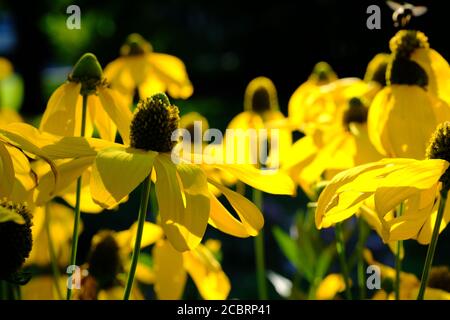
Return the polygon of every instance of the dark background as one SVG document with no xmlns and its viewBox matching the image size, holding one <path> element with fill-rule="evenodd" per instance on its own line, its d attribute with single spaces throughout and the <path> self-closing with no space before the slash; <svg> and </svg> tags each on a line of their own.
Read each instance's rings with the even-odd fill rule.
<svg viewBox="0 0 450 320">
<path fill-rule="evenodd" d="M 322 59 L 329 62 L 340 77 L 363 76 L 368 61 L 378 52 L 389 52 L 388 41 L 396 31 L 391 20 L 392 12 L 383 1 L 356 1 L 329 0 L 307 1 L 257 1 L 194 0 L 186 1 L 169 0 L 159 1 L 77 1 L 69 0 L 19 1 L 0 1 L 0 55 L 5 56 L 13 62 L 16 71 L 24 80 L 25 93 L 21 113 L 32 119 L 41 114 L 52 91 L 65 80 L 70 68 L 85 51 L 94 52 L 103 66 L 117 57 L 122 43 L 128 34 L 138 32 L 151 42 L 155 51 L 176 55 L 184 61 L 194 88 L 194 95 L 186 101 L 175 101 L 182 113 L 197 110 L 207 117 L 212 127 L 223 129 L 232 117 L 242 110 L 243 95 L 247 83 L 256 76 L 264 75 L 272 79 L 277 87 L 281 108 L 285 113 L 290 95 L 308 76 L 314 64 Z M 256 297 L 251 239 L 241 240 L 226 236 L 209 228 L 208 235 L 222 239 L 224 254 L 223 266 L 232 281 L 233 290 L 230 297 L 247 298 Z M 268 197 L 265 204 L 267 248 L 270 253 L 268 267 L 288 277 L 292 276 L 292 269 L 276 247 L 270 232 L 271 225 L 278 224 L 287 229 L 291 225 L 295 209 L 306 200 L 300 195 L 297 200 L 286 197 Z M 425 32 L 432 46 L 446 58 L 450 58 L 447 1 L 409 1 L 429 6 L 427 15 L 413 20 L 411 26 Z M 108 212 L 97 216 L 83 215 L 86 230 L 80 241 L 80 263 L 84 259 L 92 235 L 101 228 L 126 228 L 136 219 L 138 202 L 134 194 L 128 203 L 124 204 L 118 212 Z M 426 248 L 409 241 L 405 269 L 420 274 Z M 367 30 L 366 25 L 366 7 L 371 4 L 379 4 L 382 16 L 381 30 Z M 66 7 L 74 3 L 81 8 L 81 30 L 66 30 Z M 438 246 L 437 263 L 449 263 L 448 230 Z M 392 263 L 392 257 L 387 254 L 381 259 Z M 187 297 L 196 296 L 188 290 Z"/>
</svg>

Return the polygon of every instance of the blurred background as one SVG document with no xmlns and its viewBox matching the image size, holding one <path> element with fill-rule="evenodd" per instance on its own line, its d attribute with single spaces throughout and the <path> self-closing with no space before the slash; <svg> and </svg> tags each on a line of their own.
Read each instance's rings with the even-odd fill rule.
<svg viewBox="0 0 450 320">
<path fill-rule="evenodd" d="M 21 114 L 31 121 L 43 113 L 50 94 L 66 79 L 71 67 L 84 52 L 94 52 L 103 67 L 118 56 L 121 44 L 130 33 L 137 32 L 151 42 L 155 51 L 175 55 L 184 61 L 194 88 L 194 95 L 187 100 L 175 100 L 182 113 L 198 111 L 208 119 L 211 127 L 224 129 L 231 118 L 242 110 L 244 90 L 250 80 L 258 76 L 270 77 L 277 87 L 281 110 L 286 113 L 288 100 L 296 88 L 306 80 L 315 63 L 322 60 L 329 62 L 340 77 L 363 77 L 368 61 L 378 52 L 389 52 L 388 41 L 396 31 L 391 20 L 392 12 L 384 1 L 343 1 L 333 0 L 299 1 L 268 1 L 192 0 L 130 1 L 44 0 L 25 2 L 0 0 L 0 56 L 5 56 L 13 63 L 17 76 L 15 80 L 15 93 L 1 99 L 12 99 L 10 105 L 20 106 Z M 209 228 L 208 236 L 222 240 L 223 268 L 233 282 L 230 298 L 256 298 L 256 288 L 252 239 L 236 239 Z M 272 225 L 278 225 L 287 232 L 292 228 L 298 208 L 305 208 L 306 198 L 301 192 L 296 199 L 288 197 L 265 197 L 267 268 L 292 279 L 295 269 L 284 257 L 273 238 Z M 138 208 L 138 197 L 134 196 L 116 212 L 105 212 L 99 215 L 83 215 L 84 229 L 80 242 L 80 265 L 85 258 L 92 235 L 102 228 L 126 229 L 136 219 Z M 409 1 L 429 7 L 426 15 L 413 20 L 411 26 L 425 32 L 432 46 L 448 60 L 450 56 L 450 43 L 446 34 L 448 17 L 446 1 Z M 407 241 L 405 270 L 420 274 L 426 248 Z M 81 30 L 66 29 L 66 7 L 76 3 L 81 9 Z M 379 4 L 382 17 L 380 30 L 366 29 L 367 6 L 371 4 Z M 379 260 L 391 264 L 394 260 L 377 237 L 369 238 Z M 438 252 L 449 252 L 449 232 L 448 228 L 438 244 Z M 437 254 L 436 264 L 449 263 L 450 255 Z M 186 298 L 197 298 L 193 285 L 189 282 Z M 271 298 L 280 298 L 271 287 Z"/>
</svg>

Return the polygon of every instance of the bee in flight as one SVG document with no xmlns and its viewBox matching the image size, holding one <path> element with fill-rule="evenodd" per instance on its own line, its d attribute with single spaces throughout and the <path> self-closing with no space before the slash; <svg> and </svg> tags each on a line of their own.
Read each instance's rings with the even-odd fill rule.
<svg viewBox="0 0 450 320">
<path fill-rule="evenodd" d="M 417 17 L 422 15 L 427 12 L 427 7 L 423 6 L 415 6 L 406 2 L 402 5 L 393 1 L 387 1 L 387 5 L 394 11 L 392 17 L 395 27 L 405 27 L 410 21 L 413 16 Z"/>
</svg>

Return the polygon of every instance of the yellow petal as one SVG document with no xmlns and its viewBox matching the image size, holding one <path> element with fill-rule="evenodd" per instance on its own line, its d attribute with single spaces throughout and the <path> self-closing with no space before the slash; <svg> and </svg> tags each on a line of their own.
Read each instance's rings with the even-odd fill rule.
<svg viewBox="0 0 450 320">
<path fill-rule="evenodd" d="M 243 196 L 217 183 L 210 180 L 209 182 L 221 191 L 235 210 L 241 221 L 248 235 L 255 236 L 258 234 L 259 230 L 261 230 L 264 224 L 264 219 L 262 214 L 258 208 L 250 201 Z M 219 220 L 215 216 L 213 222 L 220 222 L 226 225 L 226 229 L 224 229 L 224 232 L 229 232 L 231 229 L 233 232 L 237 231 L 239 235 L 241 232 L 233 222 L 226 215 Z M 220 213 L 224 213 L 222 210 Z M 233 225 L 229 224 L 233 223 Z"/>
<path fill-rule="evenodd" d="M 91 184 L 91 191 L 94 201 L 106 208 L 113 208 L 139 185 L 150 173 L 152 169 L 154 160 L 158 153 L 151 151 L 146 152 L 141 150 L 129 148 L 115 148 L 108 148 L 100 151 L 96 157 L 92 171 Z"/>
<path fill-rule="evenodd" d="M 55 167 L 59 174 L 59 179 L 55 182 L 54 174 L 46 163 L 40 162 L 34 164 L 34 169 L 38 176 L 39 185 L 38 186 L 35 193 L 35 201 L 37 205 L 43 205 L 56 195 L 62 192 L 77 180 L 78 177 L 82 175 L 83 172 L 93 164 L 95 157 L 86 157 L 77 159 L 69 160 L 55 161 Z"/>
<path fill-rule="evenodd" d="M 158 299 L 165 300 L 176 300 L 181 298 L 183 293 L 186 281 L 186 272 L 183 267 L 183 255 L 172 247 L 169 241 L 161 240 L 153 247 L 155 282 L 154 288 Z"/>
<path fill-rule="evenodd" d="M 291 195 L 295 195 L 295 186 L 292 180 L 285 172 L 280 170 L 276 171 L 268 170 L 257 170 L 254 166 L 242 164 L 214 164 L 210 166 L 214 167 L 230 173 L 243 182 L 255 188 L 270 194 Z"/>
<path fill-rule="evenodd" d="M 128 105 L 132 103 L 133 96 L 133 92 L 136 86 L 135 82 L 132 78 L 126 64 L 127 60 L 126 57 L 120 57 L 110 63 L 105 67 L 104 72 L 105 78 L 111 83 L 111 87 L 119 93 L 124 98 Z"/>
<path fill-rule="evenodd" d="M 227 298 L 231 288 L 230 281 L 222 269 L 219 263 L 205 246 L 199 244 L 195 250 L 190 251 L 183 253 L 184 266 L 194 281 L 203 299 L 210 300 L 223 300 Z"/>
<path fill-rule="evenodd" d="M 9 196 L 12 191 L 15 179 L 14 174 L 14 169 L 12 160 L 10 155 L 4 144 L 0 142 L 0 171 L 2 179 L 0 181 L 0 194 L 3 198 Z"/>
<path fill-rule="evenodd" d="M 28 202 L 32 201 L 32 193 L 37 184 L 37 180 L 34 173 L 32 172 L 30 164 L 28 159 L 22 151 L 14 147 L 9 146 L 5 145 L 6 148 L 11 157 L 14 169 L 15 175 L 15 179 L 12 192 L 9 196 L 9 200 L 17 202 Z"/>
<path fill-rule="evenodd" d="M 162 153 L 155 162 L 155 166 L 157 178 L 156 183 L 156 192 L 161 219 L 161 223 L 166 235 L 174 247 L 179 251 L 185 251 L 195 248 L 200 242 L 205 232 L 209 216 L 209 193 L 205 174 L 199 166 L 180 164 L 175 166 L 171 161 L 169 156 Z"/>
<path fill-rule="evenodd" d="M 412 52 L 410 59 L 420 65 L 424 69 L 428 76 L 428 90 L 432 93 L 438 96 L 448 102 L 450 102 L 450 94 L 448 93 L 448 89 L 450 86 L 450 67 L 448 63 L 438 52 L 433 49 L 429 48 L 418 48 Z"/>
<path fill-rule="evenodd" d="M 77 134 L 76 130 L 77 104 L 80 94 L 81 84 L 69 82 L 60 86 L 52 95 L 49 100 L 45 111 L 41 121 L 40 127 L 39 129 L 43 131 L 64 136 L 73 136 Z"/>
<path fill-rule="evenodd" d="M 91 195 L 90 186 L 91 172 L 91 168 L 87 168 L 82 175 L 81 193 L 80 200 L 80 208 L 81 212 L 94 214 L 102 212 L 105 209 L 95 203 Z M 70 206 L 74 208 L 76 204 L 76 193 L 77 181 L 74 181 L 70 186 L 58 193 L 58 196 L 62 197 Z"/>
<path fill-rule="evenodd" d="M 436 221 L 438 206 L 439 201 L 443 198 L 440 198 L 431 209 L 431 214 L 429 214 L 431 208 L 427 208 L 428 210 L 426 217 L 426 220 L 423 225 L 419 230 L 417 237 L 417 241 L 422 244 L 428 244 L 430 243 L 433 231 Z M 442 221 L 438 232 L 442 232 L 450 221 L 450 201 L 448 197 L 447 199 L 445 209 Z"/>
<path fill-rule="evenodd" d="M 391 157 L 399 157 L 421 159 L 425 158 L 425 151 L 432 133 L 438 125 L 431 96 L 423 89 L 417 86 L 397 85 L 392 85 L 381 90 L 376 96 L 370 107 L 368 118 L 369 137 L 378 151 Z M 417 126 L 418 122 L 422 125 Z"/>
<path fill-rule="evenodd" d="M 356 209 L 360 202 L 368 198 L 371 194 L 365 194 L 357 191 L 349 192 L 348 198 L 343 203 L 340 203 L 340 196 L 337 192 L 340 188 L 344 187 L 359 177 L 357 176 L 374 168 L 378 168 L 382 165 L 378 163 L 370 163 L 368 164 L 362 165 L 342 172 L 336 175 L 322 192 L 318 200 L 315 218 L 316 227 L 320 229 L 329 227 L 340 219 L 346 218 L 352 215 L 352 213 L 346 212 L 349 208 L 353 210 L 353 206 Z M 329 220 L 329 216 L 340 212 L 344 210 L 344 214 L 340 217 Z"/>
<path fill-rule="evenodd" d="M 316 296 L 317 300 L 330 300 L 334 298 L 338 293 L 344 291 L 346 286 L 342 275 L 340 274 L 329 274 L 322 280 L 317 289 Z"/>
<path fill-rule="evenodd" d="M 189 79 L 184 63 L 179 58 L 167 54 L 157 53 L 152 53 L 148 55 L 148 60 L 152 68 L 152 70 L 167 87 L 167 91 L 172 97 L 185 99 L 192 95 L 193 91 L 193 87 Z"/>
<path fill-rule="evenodd" d="M 245 238 L 251 236 L 248 232 L 244 224 L 233 216 L 219 201 L 211 192 L 210 197 L 211 200 L 210 205 L 210 217 L 209 224 L 225 233 L 238 237 Z"/>
<path fill-rule="evenodd" d="M 102 106 L 98 96 L 94 95 L 90 97 L 88 110 L 90 117 L 95 125 L 95 126 L 98 131 L 100 137 L 105 140 L 114 142 L 115 140 L 117 128 L 111 119 L 105 111 Z"/>
<path fill-rule="evenodd" d="M 50 159 L 75 158 L 89 156 L 95 156 L 99 150 L 110 147 L 122 145 L 100 139 L 75 137 L 64 137 L 41 132 L 37 129 L 25 123 L 15 123 L 0 129 L 0 139 L 26 152 L 40 157 L 51 163 Z"/>
<path fill-rule="evenodd" d="M 105 88 L 105 89 L 98 90 L 98 96 L 102 105 L 104 110 L 115 124 L 120 134 L 125 145 L 129 145 L 130 141 L 130 136 L 129 138 L 132 114 L 130 110 L 125 101 L 118 95 L 114 91 L 110 89 Z"/>
</svg>

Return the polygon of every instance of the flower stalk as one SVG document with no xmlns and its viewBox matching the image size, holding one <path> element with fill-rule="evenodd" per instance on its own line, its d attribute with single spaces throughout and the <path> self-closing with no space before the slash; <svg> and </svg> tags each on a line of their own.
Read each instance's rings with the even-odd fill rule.
<svg viewBox="0 0 450 320">
<path fill-rule="evenodd" d="M 254 243 L 256 266 L 257 283 L 258 293 L 258 298 L 261 300 L 268 300 L 268 294 L 266 277 L 265 262 L 264 237 L 263 229 L 261 229 L 256 237 L 254 237 Z M 252 199 L 254 204 L 258 207 L 258 209 L 262 210 L 263 196 L 261 190 L 253 189 Z"/>
<path fill-rule="evenodd" d="M 336 247 L 338 255 L 340 261 L 341 269 L 345 284 L 346 290 L 345 288 L 345 293 L 346 297 L 348 300 L 352 300 L 352 295 L 350 287 L 350 279 L 349 272 L 346 260 L 346 256 L 345 243 L 342 226 L 342 223 L 337 223 L 335 226 L 336 243 Z"/>
<path fill-rule="evenodd" d="M 72 241 L 70 265 L 75 265 L 76 261 L 78 242 L 79 229 L 81 209 L 80 211 L 81 200 L 82 175 L 77 179 L 76 192 L 76 199 L 74 223 Z M 85 136 L 86 127 L 86 123 L 88 95 L 86 92 L 82 96 L 82 112 L 81 129 L 80 136 L 83 137 Z M 72 291 L 70 286 L 68 286 L 67 291 L 66 300 L 71 300 Z"/>
<path fill-rule="evenodd" d="M 424 298 L 425 291 L 429 276 L 430 271 L 432 264 L 436 248 L 439 234 L 439 231 L 445 210 L 446 203 L 448 194 L 448 189 L 444 188 L 440 193 L 441 197 L 440 201 L 437 215 L 430 244 L 429 245 L 426 257 L 423 271 L 417 300 L 423 300 Z"/>
<path fill-rule="evenodd" d="M 127 281 L 125 288 L 123 300 L 128 300 L 130 296 L 140 253 L 141 241 L 143 233 L 144 226 L 146 219 L 147 211 L 152 183 L 150 175 L 142 182 L 142 189 L 140 206 L 138 218 L 138 222 L 135 242 L 132 257 L 130 268 Z"/>
</svg>

